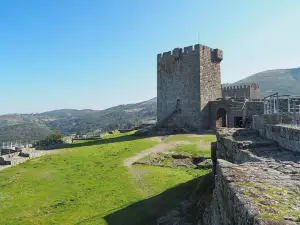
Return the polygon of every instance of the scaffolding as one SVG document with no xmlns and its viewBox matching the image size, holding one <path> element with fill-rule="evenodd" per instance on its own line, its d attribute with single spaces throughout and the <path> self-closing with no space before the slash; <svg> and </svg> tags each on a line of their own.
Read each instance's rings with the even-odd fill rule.
<svg viewBox="0 0 300 225">
<path fill-rule="evenodd" d="M 296 125 L 300 123 L 299 119 L 300 119 L 299 114 L 300 116 L 300 96 L 290 95 L 280 95 L 277 93 L 275 93 L 264 98 L 264 114 L 279 114 L 277 115 L 284 114 L 291 115 L 292 117 L 292 122 L 295 126 Z"/>
</svg>

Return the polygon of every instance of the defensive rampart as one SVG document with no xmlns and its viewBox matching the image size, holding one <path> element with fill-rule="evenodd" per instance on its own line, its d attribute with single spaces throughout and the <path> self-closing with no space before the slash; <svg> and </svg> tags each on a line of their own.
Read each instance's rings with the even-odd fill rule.
<svg viewBox="0 0 300 225">
<path fill-rule="evenodd" d="M 255 99 L 260 99 L 260 90 L 259 85 L 258 85 L 254 83 L 250 85 L 242 85 L 223 87 L 222 90 L 222 96 L 223 98 L 230 97 L 238 98 Z"/>
<path fill-rule="evenodd" d="M 253 116 L 253 120 L 252 125 L 253 129 L 258 131 L 260 135 L 268 139 L 276 142 L 282 147 L 295 152 L 300 152 L 300 126 L 295 126 L 290 124 L 292 120 L 291 115 L 278 115 L 274 114 L 272 115 L 267 115 Z"/>
<path fill-rule="evenodd" d="M 300 224 L 300 215 L 299 211 L 300 207 L 300 153 L 283 148 L 274 141 L 265 139 L 259 135 L 258 131 L 243 129 L 225 128 L 217 131 L 217 142 L 212 144 L 212 154 L 214 165 L 215 187 L 213 193 L 213 198 L 208 215 L 204 220 L 206 224 L 215 225 L 231 224 L 248 225 L 263 225 L 270 224 L 285 225 L 283 224 L 293 225 Z"/>
</svg>

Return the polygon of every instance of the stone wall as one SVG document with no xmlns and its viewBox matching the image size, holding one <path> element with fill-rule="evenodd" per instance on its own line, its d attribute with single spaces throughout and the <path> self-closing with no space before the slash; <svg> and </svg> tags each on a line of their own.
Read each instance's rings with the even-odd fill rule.
<svg viewBox="0 0 300 225">
<path fill-rule="evenodd" d="M 282 115 L 274 114 L 267 114 L 263 115 L 255 115 L 251 118 L 253 118 L 252 123 L 252 128 L 255 130 L 259 131 L 259 132 L 261 136 L 265 137 L 266 133 L 266 125 L 269 124 L 282 124 L 280 123 L 287 124 L 291 124 L 292 122 L 292 118 L 290 114 L 280 114 Z"/>
<path fill-rule="evenodd" d="M 263 110 L 264 110 L 262 101 L 245 101 L 241 99 L 227 99 L 223 98 L 218 100 L 212 101 L 209 102 L 210 108 L 210 119 L 209 117 L 210 124 L 209 124 L 211 129 L 215 129 L 217 127 L 221 127 L 219 123 L 218 122 L 219 118 L 218 114 L 218 110 L 223 109 L 226 111 L 226 126 L 230 128 L 237 126 L 236 121 L 236 119 L 242 118 L 244 119 L 249 118 L 247 119 L 252 118 L 253 115 L 260 115 L 264 113 Z"/>
<path fill-rule="evenodd" d="M 276 114 L 269 114 L 263 115 L 258 116 L 258 115 L 253 116 L 252 127 L 253 129 L 258 131 L 261 136 L 266 138 L 270 140 L 276 141 L 281 147 L 291 150 L 291 151 L 300 152 L 300 126 L 291 125 L 292 120 L 292 116 L 289 114 L 284 114 L 280 115 Z"/>
<path fill-rule="evenodd" d="M 207 105 L 208 101 L 221 97 L 220 61 L 222 60 L 222 51 L 217 49 L 213 49 L 200 45 L 196 45 L 183 48 L 175 48 L 172 52 L 166 52 L 157 56 L 157 118 L 158 122 L 165 119 L 167 116 L 175 110 L 178 103 L 181 111 L 175 115 L 173 115 L 179 119 L 172 118 L 172 123 L 166 123 L 170 126 L 200 128 L 208 127 L 209 110 Z"/>
<path fill-rule="evenodd" d="M 235 164 L 218 158 L 216 167 L 215 186 L 213 193 L 213 199 L 209 209 L 209 212 L 204 219 L 206 225 L 294 225 L 299 225 L 297 214 L 297 208 L 300 204 L 299 197 L 293 186 L 299 184 L 299 182 L 290 180 L 291 176 L 269 168 L 266 164 L 258 163 Z M 291 212 L 287 211 L 291 208 Z"/>
<path fill-rule="evenodd" d="M 220 63 L 223 58 L 223 54 L 221 50 L 217 49 L 212 49 L 205 46 L 201 46 L 200 49 L 200 99 L 201 121 L 203 128 L 209 128 L 210 124 L 209 104 L 208 106 L 209 101 L 215 100 L 221 97 L 221 80 Z"/>
<path fill-rule="evenodd" d="M 223 128 L 225 129 L 219 129 L 217 133 L 217 148 L 216 157 L 219 159 L 223 159 L 233 163 L 257 162 L 261 162 L 261 159 L 253 154 L 248 148 L 255 146 L 272 144 L 273 142 L 268 141 L 258 137 L 256 141 L 251 143 L 243 144 L 240 142 L 248 135 L 252 135 L 256 137 L 258 132 L 254 131 L 249 131 L 245 132 L 242 130 L 233 130 Z"/>
<path fill-rule="evenodd" d="M 40 146 L 36 147 L 36 150 L 52 150 L 56 149 L 61 148 L 64 146 L 64 143 L 58 143 L 56 144 L 55 144 L 47 146 Z"/>
<path fill-rule="evenodd" d="M 13 158 L 18 155 L 19 155 L 19 152 L 14 152 L 14 153 L 3 155 L 0 157 L 0 165 L 6 165 L 11 164 L 10 162 L 12 158 Z"/>
<path fill-rule="evenodd" d="M 219 99 L 221 100 L 210 101 L 209 106 L 210 104 L 210 116 L 209 120 L 210 122 L 210 127 L 211 129 L 215 129 L 217 127 L 221 127 L 222 125 L 220 121 L 217 121 L 221 118 L 218 118 L 218 111 L 224 109 L 226 112 L 225 118 L 227 126 L 233 126 L 233 124 L 232 117 L 228 116 L 231 112 L 230 113 L 230 108 L 227 103 L 228 101 L 224 99 Z"/>
<path fill-rule="evenodd" d="M 231 224 L 248 225 L 300 225 L 300 220 L 299 210 L 300 206 L 300 198 L 299 191 L 300 181 L 299 177 L 300 171 L 300 152 L 294 152 L 280 148 L 274 141 L 263 139 L 256 130 L 245 129 L 224 128 L 217 131 L 217 143 L 212 144 L 212 151 L 213 171 L 215 179 L 215 184 L 212 202 L 205 215 L 203 220 L 205 225 L 227 225 Z"/>
<path fill-rule="evenodd" d="M 264 105 L 263 101 L 248 101 L 246 102 L 245 103 L 245 109 L 243 111 L 243 115 L 244 119 L 246 117 L 251 118 L 255 115 L 263 115 L 264 113 Z"/>
<path fill-rule="evenodd" d="M 275 125 L 267 124 L 265 128 L 265 137 L 268 139 L 275 141 L 281 146 L 292 151 L 296 152 L 300 152 L 300 126 L 294 126 L 290 125 L 282 124 Z"/>
<path fill-rule="evenodd" d="M 235 86 L 223 87 L 222 90 L 222 97 L 226 98 L 227 97 L 239 98 L 254 99 L 260 99 L 260 90 L 259 85 L 255 84 L 250 84 L 252 85 L 245 85 Z"/>
<path fill-rule="evenodd" d="M 45 155 L 54 153 L 56 151 L 47 151 L 41 150 L 43 151 L 32 149 L 23 150 L 25 151 L 9 154 L 10 155 L 5 155 L 0 157 L 0 171 L 10 167 L 13 166 L 17 165 L 33 158 L 36 158 Z"/>
</svg>

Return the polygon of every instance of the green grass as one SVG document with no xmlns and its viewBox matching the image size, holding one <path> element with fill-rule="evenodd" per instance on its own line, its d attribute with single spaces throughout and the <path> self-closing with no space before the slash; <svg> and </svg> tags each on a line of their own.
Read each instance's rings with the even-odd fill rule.
<svg viewBox="0 0 300 225">
<path fill-rule="evenodd" d="M 214 135 L 204 134 L 206 135 L 185 136 L 187 135 L 177 135 L 169 138 L 164 142 L 171 142 L 183 140 L 189 143 L 184 144 L 180 144 L 175 148 L 171 150 L 169 150 L 177 154 L 186 155 L 194 157 L 204 156 L 205 157 L 210 157 L 210 143 L 216 141 L 216 136 Z"/>
<path fill-rule="evenodd" d="M 17 166 L 0 172 L 0 224 L 12 225 L 41 224 L 107 224 L 111 225 L 118 224 L 155 224 L 155 219 L 165 213 L 181 201 L 195 185 L 195 183 L 199 177 L 209 172 L 208 170 L 195 170 L 180 168 L 164 168 L 145 166 L 135 166 L 128 168 L 123 166 L 124 159 L 152 146 L 156 143 L 147 138 L 143 139 L 136 139 L 128 134 L 124 135 L 116 134 L 107 136 L 104 140 L 80 142 L 72 145 L 68 148 L 59 150 L 58 153 L 30 160 Z"/>
<path fill-rule="evenodd" d="M 175 149 L 170 150 L 176 154 L 185 155 L 195 157 L 199 157 L 201 156 L 206 157 L 210 157 L 211 153 L 210 149 L 207 147 L 197 146 L 197 144 L 180 144 L 182 145 L 178 145 Z"/>
<path fill-rule="evenodd" d="M 216 136 L 214 135 L 206 134 L 202 134 L 200 135 L 189 136 L 185 135 L 177 135 L 169 138 L 164 142 L 170 142 L 183 140 L 196 143 L 197 142 L 210 143 L 216 141 Z"/>
</svg>

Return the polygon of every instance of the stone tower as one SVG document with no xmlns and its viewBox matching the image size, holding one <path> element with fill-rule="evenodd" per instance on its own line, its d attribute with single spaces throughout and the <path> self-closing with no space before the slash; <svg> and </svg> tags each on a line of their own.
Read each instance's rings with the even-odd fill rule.
<svg viewBox="0 0 300 225">
<path fill-rule="evenodd" d="M 181 128 L 204 129 L 209 127 L 209 107 L 208 102 L 221 97 L 221 87 L 220 66 L 223 56 L 222 51 L 218 49 L 214 49 L 198 44 L 197 45 L 181 48 L 176 48 L 172 51 L 166 52 L 157 55 L 157 114 L 158 126 L 173 128 Z"/>
</svg>

